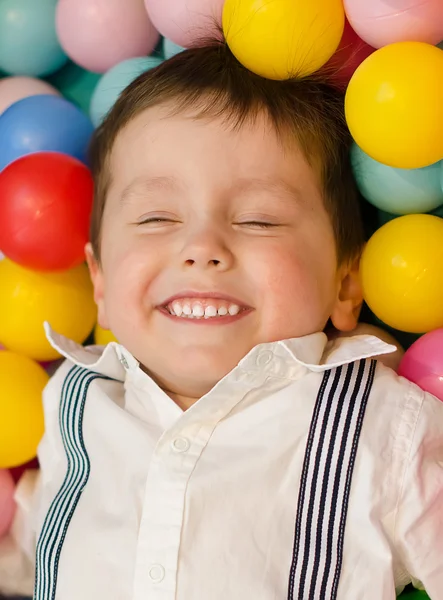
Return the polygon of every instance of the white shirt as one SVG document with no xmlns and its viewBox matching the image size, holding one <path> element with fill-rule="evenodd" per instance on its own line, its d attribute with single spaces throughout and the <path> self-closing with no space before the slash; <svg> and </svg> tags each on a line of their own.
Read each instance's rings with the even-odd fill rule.
<svg viewBox="0 0 443 600">
<path fill-rule="evenodd" d="M 323 578 L 325 565 L 323 553 L 316 567 L 314 547 L 323 552 L 328 540 L 328 527 L 316 527 L 321 503 L 321 480 L 311 485 L 303 473 L 317 399 L 326 374 L 341 365 L 391 352 L 394 348 L 369 335 L 328 342 L 324 333 L 257 346 L 206 395 L 184 413 L 141 368 L 132 355 L 119 345 L 84 348 L 49 331 L 51 342 L 67 359 L 46 387 L 44 398 L 46 431 L 39 448 L 40 477 L 25 476 L 16 494 L 20 508 L 11 535 L 0 543 L 0 591 L 32 593 L 36 538 L 39 545 L 41 599 L 55 593 L 55 600 L 279 600 L 298 597 L 299 578 L 293 567 L 296 548 L 307 565 L 305 586 Z M 389 600 L 410 580 L 421 580 L 433 600 L 443 600 L 443 404 L 379 363 L 376 368 L 355 453 L 344 530 L 336 518 L 329 523 L 335 548 L 342 549 L 336 598 L 340 600 Z M 61 433 L 72 426 L 80 449 L 69 468 Z M 317 430 L 317 443 L 327 445 L 333 429 Z M 315 584 L 311 598 L 325 600 L 334 597 Z M 311 516 L 311 538 L 307 538 L 309 496 L 316 495 Z M 332 455 L 321 460 L 320 470 L 334 468 Z M 330 507 L 332 488 L 330 484 L 323 498 Z M 84 413 L 74 412 L 84 399 Z M 61 394 L 64 381 L 73 388 Z M 79 438 L 76 419 L 83 419 Z M 308 540 L 311 555 L 302 554 Z M 311 461 L 320 455 L 314 446 Z M 365 375 L 374 367 L 367 361 Z M 303 485 L 307 495 L 299 502 Z M 339 442 L 331 447 L 338 456 Z M 319 426 L 327 421 L 320 415 Z M 343 483 L 340 493 L 348 491 Z"/>
</svg>

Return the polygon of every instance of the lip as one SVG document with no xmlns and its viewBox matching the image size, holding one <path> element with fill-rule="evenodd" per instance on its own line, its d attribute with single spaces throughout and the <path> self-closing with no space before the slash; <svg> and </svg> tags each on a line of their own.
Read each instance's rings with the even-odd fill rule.
<svg viewBox="0 0 443 600">
<path fill-rule="evenodd" d="M 184 298 L 207 299 L 211 298 L 225 301 L 231 304 L 235 304 L 241 307 L 242 312 L 252 310 L 252 308 L 241 300 L 232 296 L 227 295 L 223 293 L 211 291 L 212 292 L 200 292 L 193 290 L 186 290 L 168 298 L 159 305 L 158 308 L 163 308 L 174 301 L 179 300 Z"/>
</svg>

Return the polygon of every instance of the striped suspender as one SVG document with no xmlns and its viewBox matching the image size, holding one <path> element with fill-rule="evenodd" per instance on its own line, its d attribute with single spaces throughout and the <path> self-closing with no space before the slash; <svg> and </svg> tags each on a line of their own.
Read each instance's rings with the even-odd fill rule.
<svg viewBox="0 0 443 600">
<path fill-rule="evenodd" d="M 352 476 L 364 414 L 374 377 L 376 361 L 360 361 L 325 372 L 313 413 L 304 460 L 298 502 L 292 563 L 289 578 L 288 600 L 335 600 L 341 571 L 344 535 Z M 61 433 L 68 464 L 65 478 L 49 509 L 37 544 L 34 600 L 55 600 L 58 566 L 63 543 L 73 514 L 89 477 L 90 462 L 83 438 L 83 416 L 88 389 L 93 379 L 109 379 L 80 367 L 73 367 L 66 378 L 62 390 L 59 414 Z"/>
<path fill-rule="evenodd" d="M 83 416 L 87 393 L 89 386 L 93 380 L 98 378 L 105 379 L 109 378 L 76 366 L 71 369 L 66 378 L 62 389 L 59 413 L 60 428 L 68 465 L 65 478 L 49 509 L 38 540 L 36 552 L 36 572 L 34 596 L 34 600 L 54 600 L 56 592 L 58 565 L 65 536 L 75 509 L 89 477 L 90 467 L 89 457 L 83 439 Z"/>
<path fill-rule="evenodd" d="M 301 479 L 298 502 L 292 563 L 289 578 L 288 600 L 335 600 L 341 571 L 343 552 L 343 543 L 352 475 L 364 415 L 375 372 L 376 361 L 363 360 L 325 372 L 316 402 L 309 432 Z"/>
</svg>

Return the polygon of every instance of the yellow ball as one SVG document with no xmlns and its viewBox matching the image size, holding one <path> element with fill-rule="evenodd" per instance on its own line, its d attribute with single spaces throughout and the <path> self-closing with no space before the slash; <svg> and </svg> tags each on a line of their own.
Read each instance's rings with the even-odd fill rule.
<svg viewBox="0 0 443 600">
<path fill-rule="evenodd" d="M 0 351 L 0 468 L 10 468 L 26 463 L 36 456 L 38 445 L 43 435 L 44 427 L 42 392 L 49 378 L 43 368 L 31 359 L 8 351 Z"/>
<path fill-rule="evenodd" d="M 378 230 L 369 241 L 363 253 L 361 264 L 361 276 L 364 298 L 375 315 L 388 325 L 399 330 L 414 333 L 423 333 L 443 326 L 443 219 L 432 215 L 405 215 L 389 222 Z"/>
<path fill-rule="evenodd" d="M 48 321 L 55 331 L 68 337 L 79 343 L 83 342 L 92 330 L 96 319 L 96 309 L 93 297 L 92 286 L 87 268 L 84 264 L 70 270 L 56 273 L 48 273 L 29 271 L 5 258 L 0 263 L 0 342 L 8 349 L 39 361 L 49 361 L 59 357 L 58 352 L 52 348 L 46 339 L 43 327 L 44 321 Z"/>
<path fill-rule="evenodd" d="M 342 0 L 225 0 L 222 19 L 224 35 L 231 50 L 238 60 L 249 70 L 266 78 L 277 80 L 306 76 L 318 70 L 331 58 L 340 43 L 344 28 L 345 17 Z"/>
<path fill-rule="evenodd" d="M 355 71 L 347 89 L 345 104 L 347 123 L 356 143 L 375 160 L 393 167 L 410 169 L 419 168 L 433 164 L 443 158 L 443 51 L 434 46 L 419 42 L 400 42 L 383 47 L 372 54 Z"/>
<path fill-rule="evenodd" d="M 97 323 L 94 332 L 94 338 L 95 344 L 104 346 L 111 342 L 117 342 L 117 340 L 111 331 L 103 328 Z"/>
</svg>

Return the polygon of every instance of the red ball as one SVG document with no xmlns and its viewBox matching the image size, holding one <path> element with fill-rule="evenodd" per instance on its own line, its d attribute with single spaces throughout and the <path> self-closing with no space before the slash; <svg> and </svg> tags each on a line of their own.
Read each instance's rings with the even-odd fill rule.
<svg viewBox="0 0 443 600">
<path fill-rule="evenodd" d="M 358 66 L 370 55 L 376 50 L 362 40 L 353 29 L 347 19 L 346 21 L 342 38 L 338 48 L 335 53 L 322 69 L 331 80 L 334 83 L 341 88 L 345 89 Z"/>
<path fill-rule="evenodd" d="M 13 261 L 29 269 L 41 271 L 54 271 L 71 269 L 85 260 L 84 248 L 89 236 L 89 226 L 93 197 L 93 181 L 90 171 L 83 163 L 68 155 L 52 152 L 40 152 L 27 155 L 11 163 L 0 174 L 0 250 Z"/>
</svg>

